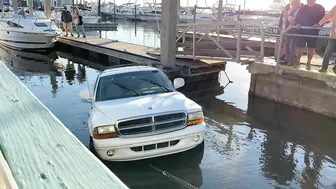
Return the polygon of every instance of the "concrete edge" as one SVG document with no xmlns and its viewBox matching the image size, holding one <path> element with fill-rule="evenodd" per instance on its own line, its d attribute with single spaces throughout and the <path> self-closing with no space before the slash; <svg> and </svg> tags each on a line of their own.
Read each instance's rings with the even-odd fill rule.
<svg viewBox="0 0 336 189">
<path fill-rule="evenodd" d="M 306 70 L 293 68 L 289 66 L 285 66 L 281 65 L 280 67 L 281 71 L 281 75 L 297 75 L 298 77 L 307 78 L 309 79 L 321 81 L 326 83 L 329 87 L 334 88 L 336 89 L 336 83 L 335 85 L 336 78 L 336 74 L 332 73 L 319 73 L 318 71 L 314 70 L 308 71 Z M 274 65 L 256 61 L 248 66 L 248 68 L 247 68 L 251 74 L 269 74 L 274 73 L 275 75 L 276 65 Z"/>
<path fill-rule="evenodd" d="M 18 189 L 18 186 L 7 163 L 7 162 L 2 154 L 1 150 L 0 153 L 0 188 L 11 189 Z"/>
</svg>

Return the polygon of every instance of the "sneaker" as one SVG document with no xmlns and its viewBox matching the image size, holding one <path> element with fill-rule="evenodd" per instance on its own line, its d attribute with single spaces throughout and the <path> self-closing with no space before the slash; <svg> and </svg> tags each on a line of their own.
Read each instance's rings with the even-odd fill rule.
<svg viewBox="0 0 336 189">
<path fill-rule="evenodd" d="M 81 36 L 78 34 L 77 37 L 78 38 Z"/>
<path fill-rule="evenodd" d="M 71 37 L 74 37 L 73 33 L 72 35 L 71 33 Z"/>
<path fill-rule="evenodd" d="M 321 70 L 317 70 L 322 73 L 326 73 L 328 71 L 325 69 L 319 69 Z"/>
<path fill-rule="evenodd" d="M 64 36 L 67 37 L 69 35 L 67 34 Z"/>
<path fill-rule="evenodd" d="M 309 65 L 307 65 L 306 68 L 306 70 L 311 70 L 311 66 Z"/>
<path fill-rule="evenodd" d="M 296 64 L 292 66 L 295 68 L 300 68 L 300 64 Z"/>
<path fill-rule="evenodd" d="M 85 34 L 83 37 L 84 38 L 86 38 Z"/>
</svg>

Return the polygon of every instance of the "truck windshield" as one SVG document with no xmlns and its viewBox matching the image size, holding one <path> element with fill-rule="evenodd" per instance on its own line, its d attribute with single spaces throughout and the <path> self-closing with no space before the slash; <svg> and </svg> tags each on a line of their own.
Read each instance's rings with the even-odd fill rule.
<svg viewBox="0 0 336 189">
<path fill-rule="evenodd" d="M 142 96 L 152 94 L 165 93 L 175 91 L 174 87 L 170 81 L 164 73 L 160 71 L 155 70 L 153 71 L 145 71 L 131 72 L 101 77 L 99 80 L 96 93 L 96 101 L 102 101 L 133 97 L 138 96 Z"/>
</svg>

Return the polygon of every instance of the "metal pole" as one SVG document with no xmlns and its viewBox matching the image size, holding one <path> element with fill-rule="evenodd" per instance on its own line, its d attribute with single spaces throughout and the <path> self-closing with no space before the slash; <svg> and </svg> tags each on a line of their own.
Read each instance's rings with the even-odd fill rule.
<svg viewBox="0 0 336 189">
<path fill-rule="evenodd" d="M 195 58 L 196 54 L 196 38 L 195 34 L 196 30 L 195 27 L 197 26 L 193 25 L 193 60 L 197 59 Z"/>
<path fill-rule="evenodd" d="M 261 43 L 260 56 L 260 60 L 263 61 L 264 61 L 265 46 L 265 28 L 266 27 L 262 26 L 261 31 Z"/>
<path fill-rule="evenodd" d="M 195 5 L 194 8 L 194 12 L 193 23 L 197 22 L 196 21 L 196 13 L 197 5 Z M 195 27 L 194 26 L 194 28 L 195 28 Z"/>
<path fill-rule="evenodd" d="M 238 20 L 236 21 L 240 21 L 240 15 L 241 9 L 241 5 L 239 5 L 238 12 Z"/>
<path fill-rule="evenodd" d="M 281 34 L 280 38 L 280 42 L 277 55 L 276 66 L 276 73 L 280 73 L 280 63 L 281 53 L 283 42 L 285 36 L 285 32 Z"/>
</svg>

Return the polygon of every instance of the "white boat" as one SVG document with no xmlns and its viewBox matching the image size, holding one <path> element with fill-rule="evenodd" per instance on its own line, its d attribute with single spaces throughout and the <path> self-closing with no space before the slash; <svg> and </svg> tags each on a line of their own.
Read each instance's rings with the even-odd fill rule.
<svg viewBox="0 0 336 189">
<path fill-rule="evenodd" d="M 58 39 L 62 31 L 58 28 L 54 22 L 49 19 L 36 17 L 27 17 L 20 15 L 15 14 L 11 11 L 10 11 L 0 17 L 0 43 L 1 43 L 12 48 L 24 50 L 45 50 L 54 47 L 55 43 Z"/>
<path fill-rule="evenodd" d="M 209 14 L 200 13 L 196 13 L 196 15 L 192 14 L 194 13 L 187 12 L 185 12 L 179 16 L 181 24 L 182 23 L 192 23 L 194 20 L 195 18 L 195 22 L 202 21 L 211 21 L 215 19 L 213 15 Z"/>
</svg>

